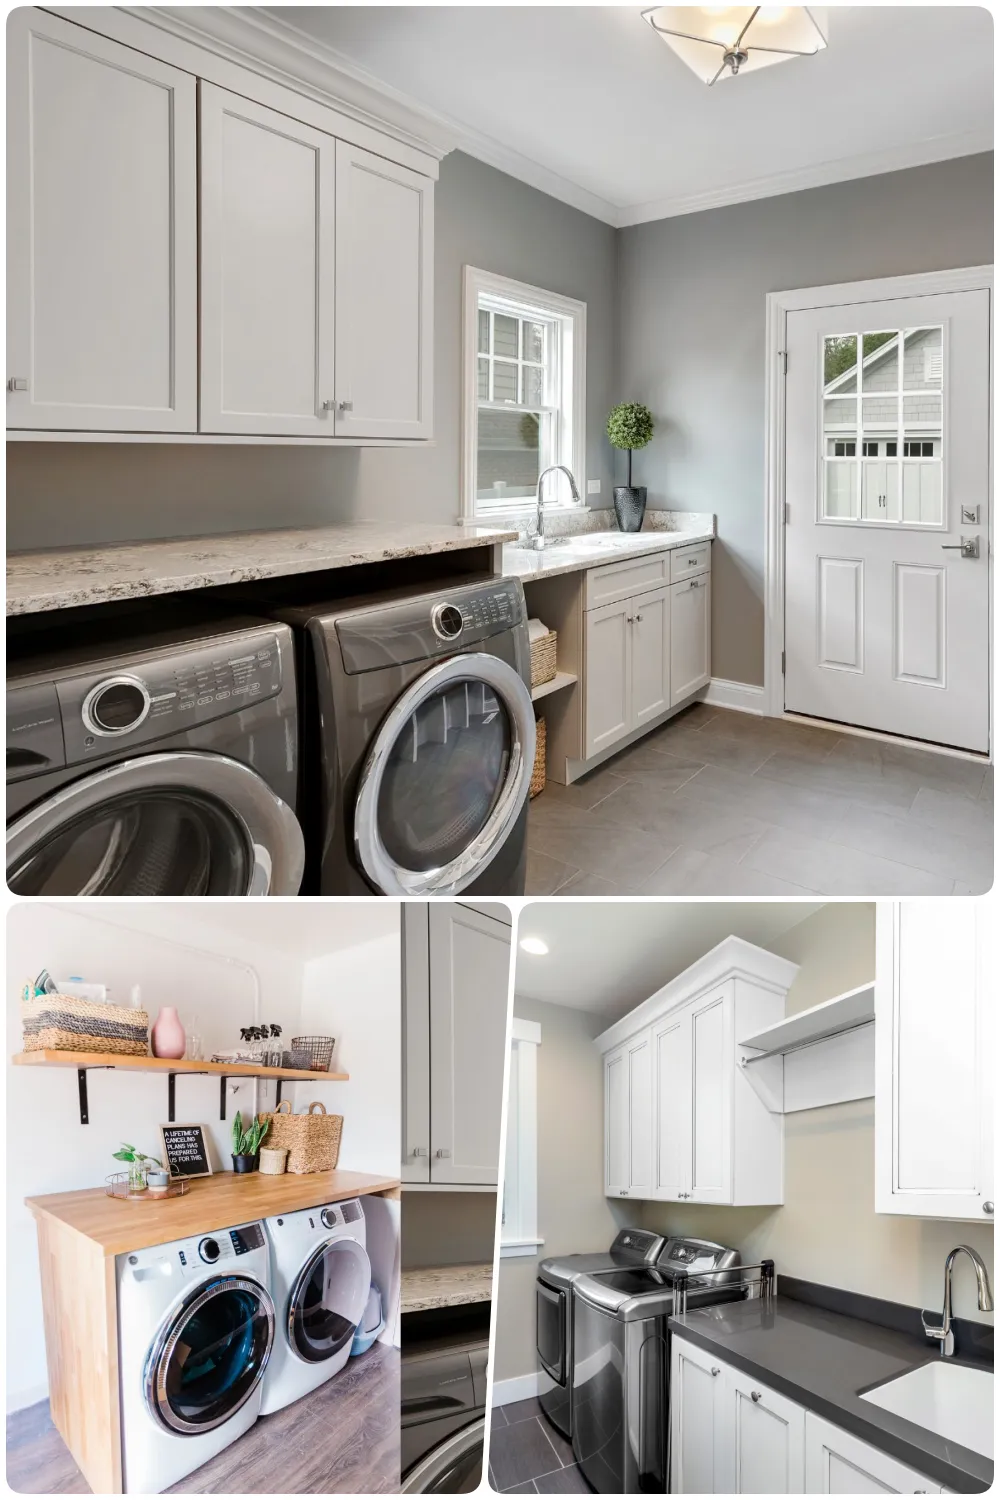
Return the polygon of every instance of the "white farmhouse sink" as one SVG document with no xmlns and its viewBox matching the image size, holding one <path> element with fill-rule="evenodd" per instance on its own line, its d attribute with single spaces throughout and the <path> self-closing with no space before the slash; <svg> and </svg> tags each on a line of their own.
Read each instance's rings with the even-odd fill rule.
<svg viewBox="0 0 1000 1500">
<path fill-rule="evenodd" d="M 863 1394 L 863 1399 L 990 1459 L 993 1455 L 993 1372 L 969 1367 L 944 1358 L 931 1362 Z"/>
</svg>

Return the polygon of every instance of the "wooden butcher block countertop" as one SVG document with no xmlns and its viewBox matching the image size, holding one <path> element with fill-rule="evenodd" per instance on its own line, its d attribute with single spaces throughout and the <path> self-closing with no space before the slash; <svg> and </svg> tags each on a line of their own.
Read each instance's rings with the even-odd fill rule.
<svg viewBox="0 0 1000 1500">
<path fill-rule="evenodd" d="M 30 1211 L 38 1218 L 53 1219 L 101 1247 L 107 1257 L 227 1228 L 249 1221 L 366 1195 L 396 1196 L 399 1180 L 350 1171 L 335 1170 L 315 1173 L 278 1175 L 220 1173 L 211 1177 L 191 1179 L 188 1193 L 170 1198 L 114 1199 L 98 1188 L 26 1198 Z"/>
</svg>

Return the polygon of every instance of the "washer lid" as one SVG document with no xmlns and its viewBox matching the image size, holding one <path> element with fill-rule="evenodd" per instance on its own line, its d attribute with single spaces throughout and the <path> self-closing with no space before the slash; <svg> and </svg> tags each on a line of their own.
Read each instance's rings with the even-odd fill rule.
<svg viewBox="0 0 1000 1500">
<path fill-rule="evenodd" d="M 7 829 L 7 882 L 14 895 L 82 896 L 292 895 L 298 891 L 305 859 L 302 833 L 293 812 L 250 767 L 223 755 L 184 751 L 136 757 L 105 768 L 61 788 L 15 820 Z"/>
</svg>

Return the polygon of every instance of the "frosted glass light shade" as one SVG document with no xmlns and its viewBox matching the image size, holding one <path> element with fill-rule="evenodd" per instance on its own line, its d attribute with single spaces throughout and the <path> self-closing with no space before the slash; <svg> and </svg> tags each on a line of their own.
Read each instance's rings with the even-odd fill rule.
<svg viewBox="0 0 1000 1500">
<path fill-rule="evenodd" d="M 754 70 L 798 56 L 812 55 L 826 47 L 825 10 L 797 7 L 658 6 L 642 12 L 643 18 L 702 81 L 710 85 L 719 79 Z"/>
</svg>

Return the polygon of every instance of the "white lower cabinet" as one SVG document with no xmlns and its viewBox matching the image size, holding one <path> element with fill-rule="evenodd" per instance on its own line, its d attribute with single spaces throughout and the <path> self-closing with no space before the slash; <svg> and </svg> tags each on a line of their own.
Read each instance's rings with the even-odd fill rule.
<svg viewBox="0 0 1000 1500">
<path fill-rule="evenodd" d="M 942 1493 L 941 1486 L 681 1338 L 673 1337 L 671 1352 L 670 1416 L 671 1428 L 671 1492 L 683 1494 L 821 1494 Z"/>
<path fill-rule="evenodd" d="M 651 723 L 670 708 L 670 588 L 664 587 L 638 596 L 609 603 L 589 611 L 586 616 L 586 714 L 585 757 L 596 755 L 646 723 Z"/>
<path fill-rule="evenodd" d="M 670 705 L 678 705 L 711 679 L 711 578 L 709 573 L 671 585 L 670 591 Z"/>
</svg>

